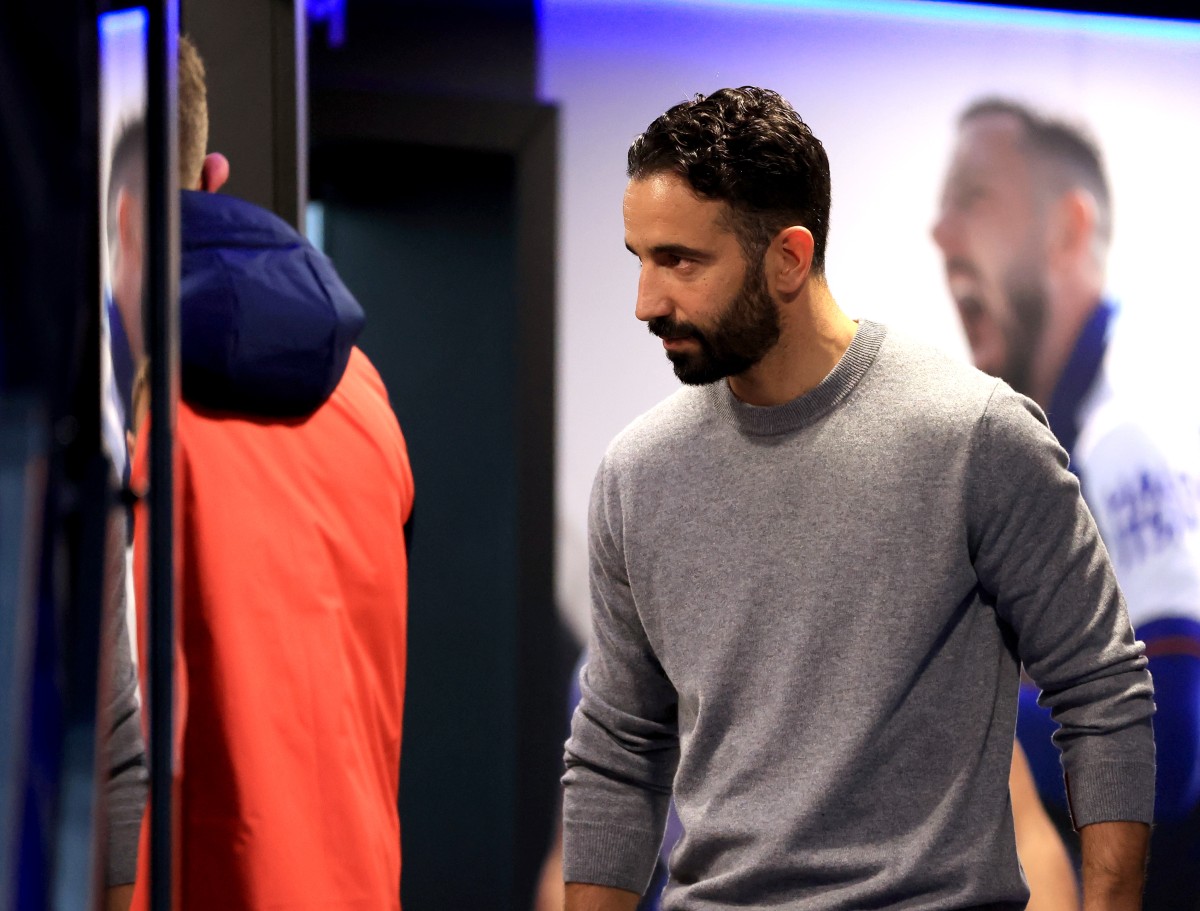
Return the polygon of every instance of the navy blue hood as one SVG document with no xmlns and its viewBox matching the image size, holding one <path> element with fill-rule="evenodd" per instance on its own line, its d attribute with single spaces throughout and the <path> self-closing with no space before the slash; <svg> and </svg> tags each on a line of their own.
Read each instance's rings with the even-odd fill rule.
<svg viewBox="0 0 1200 911">
<path fill-rule="evenodd" d="M 180 336 L 182 395 L 187 404 L 253 415 L 286 417 L 308 415 L 326 400 L 340 381 L 353 345 L 364 325 L 363 310 L 337 275 L 329 260 L 291 227 L 270 212 L 233 197 L 184 190 L 180 205 L 181 239 Z"/>
</svg>

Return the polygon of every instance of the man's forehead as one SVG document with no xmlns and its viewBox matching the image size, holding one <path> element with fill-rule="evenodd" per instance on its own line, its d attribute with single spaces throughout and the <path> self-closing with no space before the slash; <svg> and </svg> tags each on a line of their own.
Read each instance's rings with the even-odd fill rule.
<svg viewBox="0 0 1200 911">
<path fill-rule="evenodd" d="M 672 171 L 659 171 L 648 174 L 631 177 L 627 183 L 624 196 L 626 204 L 633 202 L 651 202 L 680 203 L 688 201 L 700 202 L 704 199 L 695 191 L 684 177 Z"/>
<path fill-rule="evenodd" d="M 696 192 L 684 178 L 672 172 L 660 172 L 629 180 L 623 198 L 623 213 L 627 223 L 635 222 L 647 226 L 654 224 L 673 224 L 695 228 L 704 226 L 725 227 L 728 223 L 729 205 L 724 201 L 711 199 Z"/>
<path fill-rule="evenodd" d="M 991 152 L 997 155 L 1020 155 L 1024 128 L 1016 116 L 1003 112 L 990 112 L 975 115 L 960 125 L 959 133 L 959 147 Z"/>
<path fill-rule="evenodd" d="M 1027 163 L 1020 147 L 1022 128 L 1016 117 L 1000 112 L 979 114 L 970 118 L 960 126 L 948 178 L 965 177 L 983 178 L 1001 171 L 1010 176 L 1015 170 L 1026 171 Z"/>
</svg>

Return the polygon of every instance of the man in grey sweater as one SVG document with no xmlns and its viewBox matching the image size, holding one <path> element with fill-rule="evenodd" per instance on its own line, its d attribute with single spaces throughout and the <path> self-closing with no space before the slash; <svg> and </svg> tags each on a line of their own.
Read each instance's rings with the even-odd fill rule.
<svg viewBox="0 0 1200 911">
<path fill-rule="evenodd" d="M 613 442 L 597 475 L 591 507 L 592 642 L 566 756 L 563 859 L 569 911 L 633 908 L 649 877 L 672 791 L 686 835 L 673 854 L 665 909 L 1021 909 L 1029 898 L 1015 850 L 1008 786 L 1020 663 L 1038 683 L 1054 713 L 1075 824 L 1082 834 L 1086 911 L 1138 909 L 1154 781 L 1151 683 L 1108 560 L 1065 458 L 1036 406 L 999 381 L 839 309 L 823 276 L 830 194 L 825 150 L 787 103 L 773 92 L 743 87 L 678 105 L 656 120 L 631 146 L 625 207 L 626 245 L 642 264 L 636 314 L 661 341 L 684 388 L 635 422 Z"/>
</svg>

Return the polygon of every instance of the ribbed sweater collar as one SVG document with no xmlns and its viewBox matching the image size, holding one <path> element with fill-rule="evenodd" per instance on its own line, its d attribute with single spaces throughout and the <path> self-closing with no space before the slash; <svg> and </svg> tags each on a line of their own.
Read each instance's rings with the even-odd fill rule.
<svg viewBox="0 0 1200 911">
<path fill-rule="evenodd" d="M 856 386 L 874 361 L 886 334 L 886 326 L 863 319 L 849 347 L 829 374 L 816 387 L 791 401 L 777 406 L 753 406 L 738 400 L 724 380 L 709 386 L 711 401 L 723 418 L 733 423 L 740 432 L 750 435 L 765 436 L 794 432 L 816 421 L 837 406 Z"/>
</svg>

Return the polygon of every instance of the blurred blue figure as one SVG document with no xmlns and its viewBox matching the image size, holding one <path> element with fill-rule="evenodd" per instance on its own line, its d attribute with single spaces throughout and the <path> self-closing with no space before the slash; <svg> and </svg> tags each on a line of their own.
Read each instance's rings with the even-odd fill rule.
<svg viewBox="0 0 1200 911">
<path fill-rule="evenodd" d="M 1006 100 L 986 98 L 971 105 L 960 118 L 958 142 L 945 183 L 940 214 L 933 231 L 976 367 L 1001 378 L 1042 406 L 1071 464 L 1113 563 L 1137 637 L 1144 640 L 1158 708 L 1153 722 L 1157 744 L 1156 820 L 1147 878 L 1146 910 L 1199 906 L 1193 875 L 1200 867 L 1200 431 L 1193 382 L 1164 349 L 1164 326 L 1141 345 L 1105 293 L 1105 263 L 1112 232 L 1110 195 L 1099 148 L 1082 130 Z M 1066 820 L 1067 802 L 1058 752 L 1050 742 L 1058 726 L 1038 704 L 1039 691 L 1028 683 L 1022 690 L 1018 732 L 1044 799 Z"/>
</svg>

